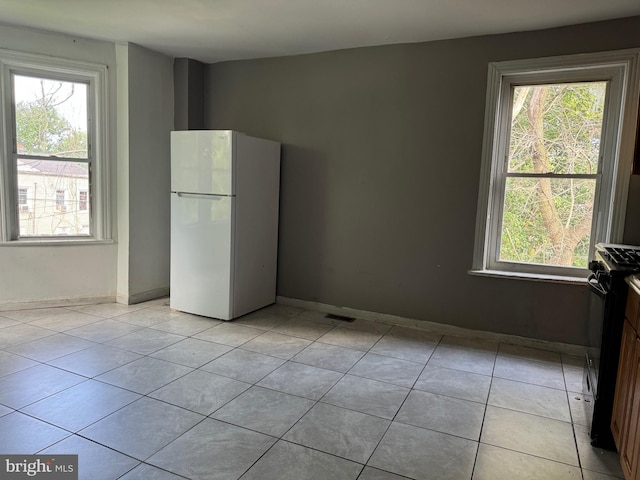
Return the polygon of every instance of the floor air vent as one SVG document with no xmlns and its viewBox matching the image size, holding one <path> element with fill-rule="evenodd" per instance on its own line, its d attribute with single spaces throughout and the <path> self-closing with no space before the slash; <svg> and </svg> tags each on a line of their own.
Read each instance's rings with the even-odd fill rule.
<svg viewBox="0 0 640 480">
<path fill-rule="evenodd" d="M 348 322 L 354 322 L 356 318 L 347 316 L 332 314 L 328 314 L 324 317 L 330 319 L 343 321 Z"/>
</svg>

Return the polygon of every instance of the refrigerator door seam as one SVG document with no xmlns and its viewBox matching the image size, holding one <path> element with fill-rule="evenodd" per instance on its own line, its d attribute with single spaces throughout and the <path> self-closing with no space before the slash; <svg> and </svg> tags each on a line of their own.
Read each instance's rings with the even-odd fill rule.
<svg viewBox="0 0 640 480">
<path fill-rule="evenodd" d="M 231 198 L 235 197 L 235 195 L 213 194 L 193 193 L 191 192 L 175 191 L 170 192 L 176 194 L 180 197 L 189 197 L 200 198 L 202 197 L 207 198 L 214 197 L 227 198 Z"/>
</svg>

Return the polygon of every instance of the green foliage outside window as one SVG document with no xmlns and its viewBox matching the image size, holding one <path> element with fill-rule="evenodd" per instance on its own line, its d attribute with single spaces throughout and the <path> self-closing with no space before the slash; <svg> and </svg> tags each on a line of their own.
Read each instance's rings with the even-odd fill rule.
<svg viewBox="0 0 640 480">
<path fill-rule="evenodd" d="M 513 93 L 512 117 L 507 164 L 507 174 L 501 236 L 500 260 L 527 263 L 583 267 L 587 265 L 598 168 L 606 86 L 604 82 L 582 83 L 515 87 Z M 572 175 L 594 175 L 588 178 L 572 177 Z M 555 178 L 553 174 L 566 176 Z"/>
<path fill-rule="evenodd" d="M 69 118 L 69 113 L 65 110 L 71 103 L 72 97 L 78 94 L 77 89 L 85 87 L 85 85 L 41 79 L 39 90 L 28 100 L 21 100 L 16 103 L 15 113 L 18 154 L 50 156 L 73 158 L 88 158 L 86 124 L 74 127 Z M 26 77 L 15 77 L 17 81 Z"/>
</svg>

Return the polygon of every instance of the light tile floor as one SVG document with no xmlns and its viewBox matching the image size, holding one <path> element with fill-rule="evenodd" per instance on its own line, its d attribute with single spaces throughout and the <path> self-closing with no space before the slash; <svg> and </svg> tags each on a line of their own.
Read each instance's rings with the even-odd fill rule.
<svg viewBox="0 0 640 480">
<path fill-rule="evenodd" d="M 169 310 L 165 299 L 134 306 L 110 304 L 0 312 L 0 454 L 79 454 L 81 480 L 141 479 L 350 480 L 436 479 L 441 480 L 564 479 L 604 480 L 622 477 L 618 455 L 590 446 L 581 391 L 582 359 L 554 352 L 360 320 L 350 323 L 328 319 L 321 313 L 277 304 L 228 323 Z"/>
</svg>

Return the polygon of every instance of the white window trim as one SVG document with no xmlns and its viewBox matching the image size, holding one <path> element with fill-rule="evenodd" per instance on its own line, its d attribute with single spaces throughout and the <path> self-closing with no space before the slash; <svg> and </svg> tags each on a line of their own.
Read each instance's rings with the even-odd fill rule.
<svg viewBox="0 0 640 480">
<path fill-rule="evenodd" d="M 38 245 L 48 245 L 78 243 L 108 243 L 112 239 L 110 184 L 108 160 L 109 156 L 108 139 L 108 70 L 105 65 L 0 49 L 0 132 L 2 136 L 4 148 L 0 151 L 0 246 L 33 244 Z M 82 78 L 90 83 L 89 111 L 93 111 L 90 142 L 93 157 L 90 200 L 92 207 L 92 234 L 88 236 L 17 238 L 17 202 L 15 174 L 11 160 L 13 153 L 13 138 L 12 97 L 10 77 L 12 71 L 45 76 L 52 75 L 63 78 L 75 79 Z"/>
<path fill-rule="evenodd" d="M 495 185 L 505 148 L 499 141 L 504 130 L 504 118 L 500 118 L 501 102 L 508 101 L 504 94 L 505 86 L 519 77 L 527 77 L 526 82 L 549 80 L 555 82 L 560 78 L 587 79 L 597 71 L 596 78 L 602 78 L 602 72 L 607 71 L 613 77 L 618 76 L 618 84 L 612 80 L 609 96 L 620 95 L 622 108 L 619 112 L 618 127 L 609 138 L 618 141 L 602 147 L 613 160 L 603 172 L 602 188 L 595 193 L 611 201 L 599 201 L 599 208 L 592 231 L 592 247 L 589 258 L 593 257 L 593 244 L 597 242 L 622 243 L 629 183 L 633 162 L 640 90 L 640 49 L 627 50 L 491 63 L 488 73 L 483 144 L 473 261 L 471 273 L 512 277 L 519 275 L 523 278 L 546 280 L 555 275 L 560 279 L 585 278 L 590 272 L 586 269 L 546 266 L 531 266 L 517 263 L 499 262 L 499 269 L 495 268 L 497 264 L 490 256 L 495 255 L 497 247 L 496 233 L 491 231 L 498 222 L 491 221 L 496 214 L 500 214 L 502 198 L 494 198 L 496 191 Z M 605 118 L 604 123 L 610 122 L 616 118 Z M 610 116 L 614 113 L 612 108 L 608 110 Z"/>
</svg>

